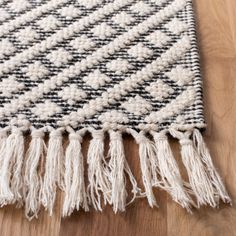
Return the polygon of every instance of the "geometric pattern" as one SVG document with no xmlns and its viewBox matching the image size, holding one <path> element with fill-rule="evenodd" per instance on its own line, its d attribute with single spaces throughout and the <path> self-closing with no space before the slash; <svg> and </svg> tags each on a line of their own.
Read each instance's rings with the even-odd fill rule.
<svg viewBox="0 0 236 236">
<path fill-rule="evenodd" d="M 122 124 L 128 128 L 149 130 L 149 128 L 164 129 L 174 124 L 198 126 L 204 124 L 202 98 L 201 78 L 191 0 L 60 0 L 54 1 L 15 0 L 11 1 L 3 1 L 0 7 L 0 125 L 4 127 L 14 123 L 20 117 L 27 121 L 23 124 L 29 123 L 36 128 L 50 126 L 54 128 L 72 126 L 75 130 L 83 127 L 108 128 L 110 124 L 114 130 Z"/>
</svg>

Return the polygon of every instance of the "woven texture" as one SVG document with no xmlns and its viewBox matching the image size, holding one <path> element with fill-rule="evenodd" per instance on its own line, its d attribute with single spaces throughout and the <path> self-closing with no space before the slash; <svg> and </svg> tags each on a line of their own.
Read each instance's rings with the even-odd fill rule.
<svg viewBox="0 0 236 236">
<path fill-rule="evenodd" d="M 196 127 L 204 125 L 204 121 L 202 113 L 201 82 L 191 1 L 179 0 L 148 0 L 144 1 L 130 0 L 99 0 L 77 1 L 60 0 L 54 1 L 35 1 L 20 0 L 12 2 L 5 1 L 1 4 L 0 47 L 0 96 L 1 105 L 0 109 L 1 125 L 17 124 L 31 125 L 37 128 L 48 126 L 55 127 L 64 127 L 68 125 L 74 128 L 88 127 L 101 128 L 120 128 L 125 127 L 139 129 L 151 129 L 168 128 L 172 125 L 189 125 Z"/>
<path fill-rule="evenodd" d="M 62 215 L 69 216 L 75 209 L 87 211 L 92 207 L 100 212 L 106 204 L 111 205 L 115 213 L 123 210 L 137 198 L 146 197 L 150 206 L 154 207 L 158 205 L 152 188 L 157 187 L 168 192 L 172 198 L 189 212 L 203 205 L 218 206 L 220 201 L 232 202 L 212 162 L 210 155 L 199 130 L 205 127 L 202 100 L 202 87 L 192 5 L 191 0 L 22 0 L 0 0 L 0 206 L 11 204 L 24 207 L 26 216 L 30 219 L 37 217 L 42 205 L 52 215 L 58 188 L 64 192 Z M 143 187 L 139 186 L 126 159 L 122 135 L 126 133 L 130 134 L 138 145 Z M 169 135 L 179 140 L 182 161 L 188 176 L 188 183 L 183 179 L 169 143 Z M 82 147 L 83 137 L 87 132 L 92 135 L 86 157 L 83 156 Z M 106 154 L 104 140 L 109 135 L 109 150 Z M 26 149 L 26 135 L 30 135 L 30 143 Z M 68 138 L 68 145 L 64 145 L 65 134 Z M 126 188 L 129 181 L 130 188 Z"/>
</svg>

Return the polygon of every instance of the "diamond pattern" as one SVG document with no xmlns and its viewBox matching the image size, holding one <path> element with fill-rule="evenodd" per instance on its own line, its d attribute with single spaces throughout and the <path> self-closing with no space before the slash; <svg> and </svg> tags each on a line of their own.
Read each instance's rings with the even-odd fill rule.
<svg viewBox="0 0 236 236">
<path fill-rule="evenodd" d="M 107 81 L 108 82 L 112 81 L 111 80 L 109 77 L 104 74 L 102 74 L 99 70 L 95 70 L 95 71 L 91 73 L 87 76 L 83 78 L 83 81 L 88 85 L 95 89 L 99 89 L 98 88 L 105 85 Z"/>
<path fill-rule="evenodd" d="M 25 10 L 31 6 L 32 5 L 28 2 L 30 1 L 24 0 L 12 0 L 14 1 L 10 3 L 9 6 L 11 10 L 17 12 L 21 12 Z"/>
<path fill-rule="evenodd" d="M 122 27 L 127 27 L 125 26 L 129 25 L 135 21 L 135 20 L 131 15 L 124 12 L 122 12 L 118 14 L 113 17 L 112 19 L 115 23 L 120 25 Z"/>
<path fill-rule="evenodd" d="M 67 100 L 68 104 L 71 105 L 75 104 L 75 102 L 80 101 L 85 98 L 86 98 L 87 95 L 86 94 L 83 90 L 79 89 L 78 88 L 76 85 L 70 85 L 69 87 L 65 87 L 65 88 L 57 94 L 61 97 L 63 98 L 61 99 Z"/>
<path fill-rule="evenodd" d="M 194 50 L 188 51 L 195 46 L 191 42 L 192 36 L 191 25 L 185 24 L 190 21 L 186 13 L 193 14 L 187 9 L 185 0 L 116 0 L 112 1 L 96 0 L 85 0 L 64 2 L 64 0 L 51 1 L 40 4 L 30 0 L 4 1 L 0 8 L 0 69 L 0 95 L 1 99 L 0 117 L 4 117 L 3 125 L 8 123 L 18 115 L 23 115 L 38 127 L 42 127 L 46 124 L 54 127 L 63 126 L 83 127 L 84 125 L 99 128 L 118 129 L 122 126 L 140 128 L 154 125 L 168 125 L 181 113 L 186 118 L 186 122 L 194 123 L 193 114 L 202 114 L 196 111 L 199 96 L 192 94 L 191 101 L 187 101 L 186 95 L 177 100 L 177 96 L 183 91 L 198 84 L 199 77 L 194 76 L 198 71 L 198 66 L 192 67 L 192 63 L 197 57 Z M 167 107 L 158 113 L 164 116 L 157 119 L 156 114 L 162 107 Z M 13 14 L 15 19 L 10 19 Z"/>
<path fill-rule="evenodd" d="M 102 3 L 102 0 L 80 0 L 79 3 L 83 6 L 84 6 L 89 9 L 90 9 L 96 6 L 101 3 Z"/>
<path fill-rule="evenodd" d="M 10 16 L 10 14 L 5 10 L 0 8 L 0 22 L 2 22 L 9 18 Z"/>
<path fill-rule="evenodd" d="M 13 44 L 7 39 L 4 39 L 0 41 L 0 59 L 1 59 L 6 55 L 11 55 L 15 50 L 15 48 Z"/>
<path fill-rule="evenodd" d="M 152 11 L 152 7 L 151 7 L 147 4 L 142 1 L 139 1 L 139 2 L 132 6 L 131 7 L 130 9 L 134 12 L 139 14 L 141 15 L 145 15 L 151 12 Z"/>
<path fill-rule="evenodd" d="M 169 94 L 173 93 L 174 91 L 171 87 L 160 80 L 157 80 L 157 81 L 150 84 L 150 86 L 146 87 L 145 90 L 152 96 L 156 99 L 160 101 L 161 101 L 165 100 L 163 99 L 169 96 Z"/>
<path fill-rule="evenodd" d="M 142 61 L 143 61 L 147 58 L 152 56 L 153 55 L 153 51 L 144 46 L 142 43 L 138 43 L 138 44 L 132 47 L 128 50 L 128 54 L 130 54 L 132 56 L 137 58 L 137 60 Z"/>
<path fill-rule="evenodd" d="M 183 86 L 191 82 L 194 78 L 194 73 L 190 70 L 179 65 L 171 70 L 171 71 L 166 73 L 167 76 L 172 80 L 176 82 L 179 86 Z"/>
<path fill-rule="evenodd" d="M 57 113 L 61 112 L 61 108 L 55 103 L 52 102 L 48 100 L 47 99 L 44 103 L 40 103 L 38 104 L 30 110 L 32 111 L 34 115 L 38 116 L 40 119 L 45 120 L 46 120 L 51 117 Z"/>
<path fill-rule="evenodd" d="M 105 23 L 103 23 L 99 25 L 92 29 L 93 34 L 96 36 L 101 39 L 106 39 L 106 38 L 111 36 L 117 32 L 110 26 Z"/>
<path fill-rule="evenodd" d="M 16 36 L 19 41 L 23 44 L 26 44 L 30 42 L 34 41 L 34 40 L 39 38 L 39 34 L 34 30 L 33 31 L 32 27 L 28 27 L 24 29 L 23 29 L 16 33 Z"/>
<path fill-rule="evenodd" d="M 152 109 L 152 105 L 148 103 L 145 99 L 138 95 L 133 98 L 131 98 L 126 102 L 124 102 L 121 106 L 127 110 L 127 111 L 136 115 L 142 115 L 147 113 Z"/>
<path fill-rule="evenodd" d="M 59 13 L 67 19 L 70 20 L 74 18 L 75 17 L 79 16 L 81 13 L 81 11 L 77 8 L 72 5 L 65 7 L 59 10 Z"/>
<path fill-rule="evenodd" d="M 34 62 L 36 63 L 30 64 L 27 68 L 23 68 L 22 70 L 31 80 L 36 81 L 42 78 L 46 75 L 48 74 L 48 72 L 47 68 L 38 61 Z"/>
<path fill-rule="evenodd" d="M 171 38 L 164 33 L 159 30 L 156 31 L 146 37 L 146 41 L 147 40 L 151 43 L 155 45 L 157 47 L 162 47 L 168 43 L 171 39 Z"/>
<path fill-rule="evenodd" d="M 9 78 L 5 79 L 4 78 L 2 82 L 0 82 L 0 91 L 1 95 L 7 97 L 11 97 L 12 95 L 12 93 L 17 92 L 22 89 L 24 88 L 24 84 L 23 83 L 19 83 L 16 79 L 15 76 L 10 76 Z"/>
<path fill-rule="evenodd" d="M 175 34 L 179 34 L 187 30 L 188 29 L 188 25 L 185 23 L 181 21 L 176 18 L 173 19 L 173 20 L 168 23 L 166 27 L 172 32 Z"/>
<path fill-rule="evenodd" d="M 70 44 L 73 48 L 78 49 L 76 50 L 80 53 L 82 53 L 92 48 L 96 45 L 95 42 L 94 42 L 89 38 L 85 35 L 82 35 L 82 36 L 75 39 L 70 42 Z"/>
<path fill-rule="evenodd" d="M 65 64 L 70 60 L 72 59 L 72 55 L 70 55 L 70 53 L 65 50 L 61 48 L 47 55 L 47 59 L 51 62 L 56 66 L 58 67 L 63 65 L 64 64 Z"/>
<path fill-rule="evenodd" d="M 43 20 L 38 21 L 38 25 L 45 31 L 51 31 L 57 29 L 60 25 L 61 27 L 61 22 L 56 18 L 53 16 L 51 15 L 47 17 L 42 19 Z"/>
<path fill-rule="evenodd" d="M 118 75 L 120 75 L 124 73 L 128 72 L 129 69 L 132 68 L 132 67 L 127 60 L 119 59 L 115 60 L 113 60 L 107 64 L 107 68 L 112 71 L 113 71 Z"/>
</svg>

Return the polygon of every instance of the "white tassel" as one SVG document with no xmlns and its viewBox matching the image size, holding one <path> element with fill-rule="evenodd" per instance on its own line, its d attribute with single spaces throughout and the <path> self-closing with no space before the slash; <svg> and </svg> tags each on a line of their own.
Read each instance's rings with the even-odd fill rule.
<svg viewBox="0 0 236 236">
<path fill-rule="evenodd" d="M 85 211 L 89 211 L 86 192 L 84 178 L 84 168 L 83 157 L 81 148 L 82 138 L 79 133 L 71 133 L 69 136 L 69 144 L 66 150 L 65 159 L 65 195 L 63 207 L 63 217 L 70 216 L 75 209 L 78 210 L 80 209 L 80 205 Z"/>
<path fill-rule="evenodd" d="M 208 148 L 207 148 L 205 143 L 199 130 L 198 129 L 194 129 L 193 134 L 193 138 L 196 149 L 198 153 L 201 157 L 205 165 L 214 187 L 217 195 L 221 198 L 223 202 L 227 203 L 231 203 L 231 200 L 220 177 L 213 164 Z"/>
<path fill-rule="evenodd" d="M 6 204 L 18 202 L 20 205 L 22 201 L 22 177 L 21 173 L 24 153 L 24 140 L 22 132 L 18 129 L 14 128 L 11 133 L 7 139 L 5 144 L 1 144 L 5 146 L 5 151 L 2 152 L 3 157 L 0 176 L 0 203 L 2 206 Z"/>
<path fill-rule="evenodd" d="M 55 202 L 57 189 L 57 186 L 60 186 L 61 182 L 61 178 L 62 166 L 61 164 L 64 158 L 63 152 L 62 133 L 62 132 L 59 128 L 58 130 L 54 130 L 50 132 L 46 160 L 45 167 L 45 171 L 42 188 L 42 205 L 48 210 L 50 215 L 52 215 L 53 211 L 53 207 Z"/>
<path fill-rule="evenodd" d="M 145 189 L 145 194 L 148 200 L 150 206 L 153 207 L 155 206 L 158 207 L 152 188 L 155 181 L 156 185 L 159 182 L 157 178 L 157 171 L 154 160 L 155 156 L 154 146 L 153 144 L 142 132 L 138 133 L 135 131 L 131 131 L 131 133 L 135 139 L 139 146 L 139 154 L 141 170 L 142 174 L 142 178 Z"/>
<path fill-rule="evenodd" d="M 179 168 L 171 150 L 166 133 L 165 131 L 157 133 L 155 132 L 150 132 L 153 136 L 155 142 L 156 148 L 156 152 L 160 174 L 162 181 L 164 185 L 163 188 L 168 192 L 169 192 L 173 199 L 175 201 L 185 208 L 190 212 L 191 212 L 191 205 L 194 205 L 194 202 L 192 200 L 184 187 L 184 182 L 181 177 L 180 173 Z"/>
<path fill-rule="evenodd" d="M 101 200 L 101 192 L 103 195 L 105 205 L 108 201 L 110 204 L 111 194 L 111 186 L 110 182 L 108 178 L 109 174 L 108 173 L 107 165 L 106 161 L 104 157 L 104 134 L 102 130 L 91 130 L 92 136 L 93 137 L 91 141 L 89 146 L 87 158 L 88 168 L 88 178 L 89 182 L 88 187 L 88 193 L 90 201 L 93 206 L 96 210 L 102 211 Z"/>
<path fill-rule="evenodd" d="M 197 200 L 198 206 L 208 204 L 213 207 L 217 207 L 217 200 L 214 193 L 215 193 L 213 185 L 207 173 L 201 158 L 198 153 L 195 149 L 193 143 L 193 141 L 189 138 L 193 131 L 188 131 L 184 133 L 174 130 L 170 130 L 170 132 L 174 137 L 178 138 L 181 145 L 181 154 L 183 162 L 184 165 L 187 171 L 191 187 L 194 193 Z"/>
<path fill-rule="evenodd" d="M 111 131 L 109 132 L 110 136 L 110 147 L 108 155 L 110 157 L 109 166 L 111 172 L 110 175 L 110 179 L 112 188 L 111 193 L 111 202 L 113 205 L 113 209 L 116 214 L 118 210 L 119 211 L 125 211 L 126 202 L 127 194 L 126 188 L 125 167 L 125 157 L 123 144 L 122 140 L 122 136 L 120 132 Z"/>
<path fill-rule="evenodd" d="M 6 149 L 7 134 L 7 130 L 5 129 L 0 129 L 0 171 L 1 169 L 4 158 L 4 153 Z"/>
<path fill-rule="evenodd" d="M 42 178 L 40 168 L 40 163 L 42 160 L 46 152 L 46 146 L 44 142 L 44 131 L 42 130 L 33 130 L 31 135 L 32 137 L 29 148 L 26 154 L 27 160 L 26 160 L 24 177 L 25 185 L 24 193 L 25 197 L 25 212 L 28 219 L 32 219 L 33 217 L 37 217 L 38 213 L 40 209 L 41 188 L 42 184 Z"/>
<path fill-rule="evenodd" d="M 17 202 L 18 206 L 21 206 L 23 203 L 23 195 L 22 197 L 23 191 L 23 179 L 22 172 L 24 157 L 24 139 L 22 131 L 18 130 L 16 130 L 15 134 L 15 138 L 13 146 L 15 146 L 14 150 L 13 163 L 12 173 L 11 186 L 12 191 L 14 195 L 14 203 Z"/>
</svg>

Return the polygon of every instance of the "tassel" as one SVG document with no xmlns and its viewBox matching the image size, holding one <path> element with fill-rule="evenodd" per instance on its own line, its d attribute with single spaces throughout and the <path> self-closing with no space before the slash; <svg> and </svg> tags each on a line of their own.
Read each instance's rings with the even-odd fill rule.
<svg viewBox="0 0 236 236">
<path fill-rule="evenodd" d="M 104 157 L 104 135 L 102 130 L 93 130 L 95 129 L 91 130 L 92 135 L 92 139 L 89 146 L 87 158 L 88 168 L 88 178 L 89 182 L 88 187 L 88 193 L 90 200 L 91 203 L 96 210 L 102 211 L 101 202 L 101 196 L 100 192 L 104 193 L 103 194 L 104 200 L 105 205 L 108 201 L 110 204 L 111 194 L 111 186 L 110 182 L 108 178 L 109 174 L 108 173 L 107 165 L 106 161 Z"/>
<path fill-rule="evenodd" d="M 83 157 L 81 147 L 82 139 L 81 134 L 73 132 L 75 133 L 70 133 L 69 138 L 69 144 L 66 150 L 65 159 L 65 197 L 63 207 L 63 217 L 70 216 L 74 209 L 79 210 L 81 205 L 85 211 L 89 211 L 85 186 L 84 177 L 84 168 Z"/>
<path fill-rule="evenodd" d="M 150 206 L 153 207 L 155 206 L 158 207 L 152 188 L 155 182 L 158 186 L 159 182 L 157 178 L 157 169 L 155 163 L 155 155 L 154 146 L 152 142 L 147 138 L 145 136 L 142 132 L 138 133 L 136 131 L 132 130 L 130 132 L 133 137 L 134 137 L 136 141 L 139 146 L 139 154 L 141 170 L 142 174 L 142 178 L 145 189 L 145 194 L 148 200 Z"/>
<path fill-rule="evenodd" d="M 26 159 L 25 169 L 25 173 L 24 177 L 25 185 L 24 193 L 25 197 L 25 212 L 28 219 L 30 220 L 34 217 L 38 218 L 37 217 L 38 213 L 40 209 L 40 199 L 42 182 L 42 178 L 39 172 L 40 172 L 40 160 L 41 162 L 46 152 L 46 146 L 44 142 L 44 131 L 42 130 L 33 130 L 31 135 L 32 139 L 28 150 L 26 154 L 27 160 Z"/>
<path fill-rule="evenodd" d="M 43 183 L 42 188 L 42 205 L 48 210 L 50 215 L 52 215 L 53 211 L 53 207 L 55 202 L 56 197 L 57 185 L 60 186 L 62 182 L 61 179 L 62 166 L 61 164 L 64 157 L 63 155 L 62 132 L 59 128 L 59 130 L 55 130 L 51 131 L 49 141 L 47 152 L 45 167 L 45 171 Z"/>
<path fill-rule="evenodd" d="M 4 204 L 14 203 L 18 201 L 19 205 L 22 201 L 22 177 L 21 173 L 24 153 L 24 140 L 22 132 L 18 129 L 14 128 L 9 136 L 6 140 L 2 141 L 2 149 L 5 145 L 5 151 L 2 152 L 3 157 L 1 165 L 0 184 L 1 182 L 0 191 L 0 202 L 1 206 L 6 205 Z"/>
<path fill-rule="evenodd" d="M 174 130 L 170 130 L 171 135 L 174 137 L 178 138 L 181 146 L 181 154 L 183 162 L 184 165 L 187 171 L 191 187 L 195 195 L 197 200 L 198 206 L 209 204 L 210 206 L 215 207 L 217 206 L 217 200 L 215 196 L 215 192 L 213 186 L 213 185 L 208 175 L 201 159 L 201 158 L 198 153 L 195 149 L 192 140 L 189 138 L 193 131 L 188 131 L 184 133 Z"/>
<path fill-rule="evenodd" d="M 205 165 L 212 183 L 215 189 L 216 194 L 221 198 L 223 202 L 227 203 L 231 203 L 232 202 L 219 175 L 216 170 L 213 164 L 208 148 L 207 148 L 205 143 L 199 130 L 198 129 L 194 129 L 193 134 L 193 138 L 196 149 L 201 158 Z"/>
<path fill-rule="evenodd" d="M 188 194 L 185 188 L 184 187 L 184 183 L 181 177 L 180 173 L 179 168 L 171 150 L 166 133 L 165 131 L 158 133 L 154 132 L 150 132 L 153 136 L 155 142 L 156 150 L 156 155 L 160 172 L 159 171 L 163 184 L 164 184 L 163 188 L 172 196 L 173 200 L 180 204 L 183 207 L 187 209 L 187 211 L 191 212 L 191 205 L 194 205 L 194 203 Z"/>
<path fill-rule="evenodd" d="M 109 165 L 110 171 L 110 175 L 111 189 L 111 202 L 113 205 L 113 209 L 116 214 L 118 210 L 121 211 L 125 211 L 126 202 L 127 194 L 126 188 L 125 167 L 125 157 L 123 144 L 122 140 L 122 136 L 120 132 L 111 131 L 109 132 L 110 136 L 110 147 L 108 155 L 110 158 Z"/>
<path fill-rule="evenodd" d="M 7 130 L 5 129 L 0 129 L 0 167 L 1 169 L 4 158 L 4 154 L 3 153 L 5 152 L 6 148 L 7 134 Z"/>
</svg>

